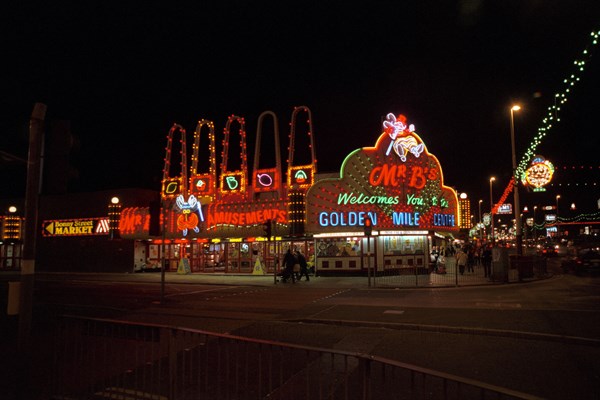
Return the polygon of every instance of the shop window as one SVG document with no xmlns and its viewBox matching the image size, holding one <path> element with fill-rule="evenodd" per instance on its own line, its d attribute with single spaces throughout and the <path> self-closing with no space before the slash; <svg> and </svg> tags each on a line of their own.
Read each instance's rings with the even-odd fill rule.
<svg viewBox="0 0 600 400">
<path fill-rule="evenodd" d="M 356 260 L 350 260 L 349 263 L 349 268 L 357 268 L 357 264 Z"/>
<path fill-rule="evenodd" d="M 335 268 L 343 268 L 343 262 L 340 260 L 336 260 L 335 263 Z"/>
<path fill-rule="evenodd" d="M 239 272 L 239 243 L 229 243 L 228 246 L 228 267 L 229 271 L 235 272 Z"/>
<path fill-rule="evenodd" d="M 383 238 L 383 250 L 385 255 L 417 254 L 424 254 L 426 242 L 426 236 L 389 236 Z"/>
<path fill-rule="evenodd" d="M 321 265 L 322 268 L 329 268 L 329 261 L 323 261 Z"/>
<path fill-rule="evenodd" d="M 360 256 L 360 240 L 357 238 L 324 238 L 319 241 L 316 246 L 317 257 L 343 257 Z"/>
</svg>

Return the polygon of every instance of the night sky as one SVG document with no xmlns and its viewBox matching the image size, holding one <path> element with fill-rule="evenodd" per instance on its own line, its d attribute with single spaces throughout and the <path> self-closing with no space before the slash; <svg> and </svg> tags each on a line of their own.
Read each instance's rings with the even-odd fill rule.
<svg viewBox="0 0 600 400">
<path fill-rule="evenodd" d="M 219 145 L 227 117 L 233 114 L 245 117 L 251 168 L 258 115 L 269 109 L 278 115 L 285 166 L 290 119 L 294 106 L 307 105 L 312 111 L 319 173 L 337 171 L 346 155 L 356 148 L 373 145 L 381 131 L 381 121 L 387 113 L 404 114 L 442 166 L 446 184 L 477 198 L 487 199 L 489 176 L 498 176 L 498 193 L 507 185 L 511 172 L 510 105 L 516 101 L 524 108 L 515 117 L 518 162 L 537 131 L 563 80 L 573 71 L 573 62 L 588 44 L 591 30 L 600 30 L 600 12 L 596 1 L 395 1 L 344 2 L 322 1 L 198 2 L 182 5 L 160 2 L 44 2 L 5 4 L 0 23 L 3 61 L 0 121 L 1 133 L 0 151 L 26 158 L 29 117 L 36 101 L 48 105 L 47 121 L 68 120 L 78 143 L 69 156 L 80 177 L 70 180 L 70 192 L 130 187 L 160 190 L 167 131 L 176 122 L 192 133 L 199 119 L 214 120 Z M 537 150 L 557 166 L 572 165 L 598 166 L 598 132 L 596 119 L 600 104 L 600 49 L 596 46 L 595 53 L 561 113 L 561 119 Z M 3 185 L 0 196 L 24 195 L 25 167 L 6 160 L 5 154 L 1 162 Z M 295 158 L 304 160 L 299 149 Z"/>
</svg>

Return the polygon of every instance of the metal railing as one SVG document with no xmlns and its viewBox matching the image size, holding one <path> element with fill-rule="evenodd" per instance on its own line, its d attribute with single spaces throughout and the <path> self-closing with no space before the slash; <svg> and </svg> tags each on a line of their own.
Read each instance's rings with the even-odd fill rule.
<svg viewBox="0 0 600 400">
<path fill-rule="evenodd" d="M 458 268 L 454 257 L 445 257 L 445 262 L 438 265 L 436 270 L 431 265 L 427 267 L 389 266 L 384 266 L 378 270 L 373 279 L 375 287 L 430 287 L 478 285 L 492 283 L 518 282 L 527 279 L 539 279 L 547 276 L 546 258 L 538 256 L 523 256 L 519 257 L 511 255 L 504 265 L 492 265 L 487 275 L 483 263 L 475 262 L 471 268 L 466 268 L 462 271 Z"/>
<path fill-rule="evenodd" d="M 57 329 L 53 384 L 53 399 L 150 399 L 163 400 L 210 399 L 470 399 L 535 399 L 529 395 L 464 378 L 378 357 L 357 353 L 281 343 L 160 325 L 135 324 L 121 321 L 75 317 L 63 317 Z"/>
</svg>

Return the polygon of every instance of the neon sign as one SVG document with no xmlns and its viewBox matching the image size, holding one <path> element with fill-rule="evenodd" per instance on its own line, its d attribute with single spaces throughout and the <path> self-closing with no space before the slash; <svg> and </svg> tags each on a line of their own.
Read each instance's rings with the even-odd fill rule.
<svg viewBox="0 0 600 400">
<path fill-rule="evenodd" d="M 207 216 L 207 225 L 212 226 L 223 224 L 227 225 L 244 226 L 253 225 L 263 223 L 269 220 L 274 220 L 280 222 L 285 222 L 287 218 L 287 211 L 275 208 L 274 209 L 270 209 L 242 212 L 231 211 L 215 212 L 210 212 Z"/>
<path fill-rule="evenodd" d="M 554 171 L 554 165 L 543 157 L 539 155 L 533 158 L 528 169 L 524 171 L 521 177 L 522 183 L 527 186 L 533 186 L 535 191 L 545 191 L 544 187 L 551 181 Z"/>
<path fill-rule="evenodd" d="M 498 208 L 497 214 L 512 214 L 513 212 L 512 208 L 512 204 L 508 203 L 503 203 L 505 204 L 501 204 Z"/>
<path fill-rule="evenodd" d="M 273 177 L 270 175 L 265 173 L 263 174 L 257 174 L 257 183 L 263 187 L 271 187 L 273 184 Z"/>
<path fill-rule="evenodd" d="M 176 200 L 176 204 L 181 213 L 177 219 L 177 224 L 178 230 L 182 231 L 183 236 L 186 236 L 190 229 L 197 233 L 199 232 L 199 222 L 204 220 L 201 208 L 199 207 L 199 203 L 194 195 L 190 195 L 186 202 L 183 195 L 179 195 Z"/>
<path fill-rule="evenodd" d="M 163 197 L 169 197 L 179 195 L 181 192 L 181 179 L 179 178 L 170 178 L 163 181 L 162 189 L 162 193 Z"/>
<path fill-rule="evenodd" d="M 244 174 L 241 172 L 234 172 L 221 175 L 221 191 L 224 193 L 234 193 L 241 192 L 245 191 L 245 185 Z"/>
<path fill-rule="evenodd" d="M 425 144 L 415 131 L 414 125 L 408 124 L 405 116 L 388 114 L 381 133 L 374 147 L 359 148 L 347 156 L 342 165 L 339 178 L 317 181 L 308 191 L 306 197 L 307 209 L 306 213 L 307 229 L 317 232 L 324 228 L 335 231 L 347 232 L 349 227 L 361 228 L 367 214 L 372 219 L 374 230 L 387 230 L 401 228 L 434 229 L 440 231 L 454 231 L 458 229 L 457 222 L 458 199 L 455 190 L 444 185 L 442 169 L 436 157 L 428 152 Z"/>
<path fill-rule="evenodd" d="M 390 143 L 386 152 L 386 157 L 390 152 L 392 148 L 404 163 L 406 161 L 406 157 L 409 152 L 418 158 L 424 149 L 423 143 L 419 144 L 417 138 L 411 134 L 416 130 L 413 124 L 406 126 L 406 117 L 403 115 L 399 115 L 398 120 L 392 112 L 387 115 L 387 120 L 383 122 L 384 130 L 392 140 Z"/>
<path fill-rule="evenodd" d="M 42 232 L 43 236 L 79 236 L 102 235 L 108 235 L 108 218 L 87 218 L 85 219 L 51 220 L 43 221 L 43 228 Z"/>
<path fill-rule="evenodd" d="M 205 197 L 214 195 L 214 184 L 213 177 L 208 174 L 204 174 L 200 175 L 195 175 L 190 178 L 190 193 L 199 196 Z"/>
<path fill-rule="evenodd" d="M 255 171 L 253 178 L 253 187 L 254 191 L 262 192 L 269 191 L 275 191 L 279 189 L 281 185 L 280 182 L 280 171 L 276 168 L 269 169 L 263 169 Z"/>
<path fill-rule="evenodd" d="M 314 177 L 314 165 L 307 165 L 303 166 L 293 166 L 288 169 L 288 186 L 297 186 L 301 188 L 308 188 L 313 183 Z"/>
</svg>

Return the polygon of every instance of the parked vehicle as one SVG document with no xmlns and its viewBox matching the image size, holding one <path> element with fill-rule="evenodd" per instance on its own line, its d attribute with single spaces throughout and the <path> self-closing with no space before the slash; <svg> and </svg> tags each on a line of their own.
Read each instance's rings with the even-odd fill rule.
<svg viewBox="0 0 600 400">
<path fill-rule="evenodd" d="M 561 262 L 561 266 L 564 272 L 567 273 L 573 271 L 576 275 L 580 275 L 584 273 L 600 273 L 600 248 L 596 247 L 582 247 L 574 246 L 568 248 L 567 255 Z"/>
</svg>

